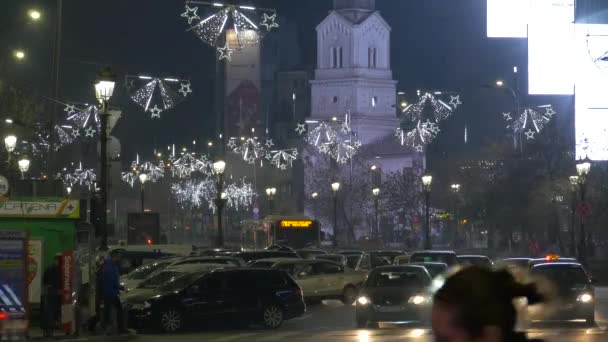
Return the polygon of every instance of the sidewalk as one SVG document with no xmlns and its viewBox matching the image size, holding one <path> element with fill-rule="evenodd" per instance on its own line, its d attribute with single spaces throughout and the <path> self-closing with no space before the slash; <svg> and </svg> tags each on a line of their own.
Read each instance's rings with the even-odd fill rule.
<svg viewBox="0 0 608 342">
<path fill-rule="evenodd" d="M 66 336 L 58 330 L 53 337 L 44 337 L 43 332 L 40 328 L 36 327 L 31 327 L 28 332 L 29 334 L 29 340 L 34 341 L 104 341 L 121 342 L 134 340 L 137 336 L 136 332 L 132 330 L 129 334 L 116 334 L 108 335 L 100 333 L 95 335 L 91 334 L 87 331 L 82 333 L 78 336 Z"/>
</svg>

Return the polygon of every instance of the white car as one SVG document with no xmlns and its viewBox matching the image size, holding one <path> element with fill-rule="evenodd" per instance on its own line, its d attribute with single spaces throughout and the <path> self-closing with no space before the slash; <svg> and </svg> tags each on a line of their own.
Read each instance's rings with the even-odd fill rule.
<svg viewBox="0 0 608 342">
<path fill-rule="evenodd" d="M 305 259 L 295 259 L 275 258 L 273 259 L 261 259 L 251 264 L 250 267 L 272 268 L 276 268 L 284 270 L 293 276 L 302 289 L 304 297 L 308 300 L 339 299 L 348 304 L 353 303 L 358 294 L 359 288 L 367 276 L 367 272 L 356 271 L 332 261 L 327 260 Z"/>
<path fill-rule="evenodd" d="M 185 265 L 171 266 L 166 268 L 151 275 L 142 282 L 135 288 L 123 294 L 121 300 L 124 301 L 139 296 L 147 296 L 159 287 L 169 282 L 180 278 L 185 275 L 195 273 L 200 273 L 201 275 L 215 269 L 228 267 L 224 264 L 183 264 Z"/>
</svg>

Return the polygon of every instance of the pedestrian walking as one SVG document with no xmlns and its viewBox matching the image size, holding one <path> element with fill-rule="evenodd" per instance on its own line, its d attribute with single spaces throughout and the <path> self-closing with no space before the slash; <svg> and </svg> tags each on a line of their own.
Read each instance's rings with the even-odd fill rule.
<svg viewBox="0 0 608 342">
<path fill-rule="evenodd" d="M 120 255 L 118 251 L 113 251 L 105 258 L 103 266 L 103 287 L 104 319 L 104 323 L 106 330 L 111 329 L 112 325 L 111 316 L 112 318 L 112 311 L 115 311 L 116 323 L 119 333 L 127 332 L 124 326 L 122 307 L 119 295 L 120 287 L 119 267 Z"/>
</svg>

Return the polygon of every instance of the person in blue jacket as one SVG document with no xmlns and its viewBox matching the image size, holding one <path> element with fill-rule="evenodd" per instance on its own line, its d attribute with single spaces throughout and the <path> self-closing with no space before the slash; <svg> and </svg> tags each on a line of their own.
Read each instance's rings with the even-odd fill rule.
<svg viewBox="0 0 608 342">
<path fill-rule="evenodd" d="M 103 281 L 104 325 L 108 328 L 112 326 L 111 317 L 112 309 L 116 310 L 116 314 L 117 324 L 119 332 L 126 332 L 124 325 L 122 307 L 119 296 L 120 288 L 120 280 L 119 269 L 120 253 L 117 251 L 113 251 L 105 258 L 103 266 Z"/>
</svg>

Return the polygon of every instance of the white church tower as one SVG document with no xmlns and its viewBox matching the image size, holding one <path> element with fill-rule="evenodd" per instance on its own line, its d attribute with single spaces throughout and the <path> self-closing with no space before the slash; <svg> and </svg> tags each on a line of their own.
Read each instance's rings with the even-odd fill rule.
<svg viewBox="0 0 608 342">
<path fill-rule="evenodd" d="M 375 9 L 375 0 L 333 0 L 334 8 L 330 13 L 317 27 L 317 67 L 312 85 L 312 94 L 311 119 L 327 120 L 334 116 L 341 116 L 348 112 L 351 113 L 352 127 L 364 145 L 374 142 L 393 134 L 398 126 L 396 115 L 396 81 L 392 79 L 390 60 L 390 26 Z"/>
</svg>

